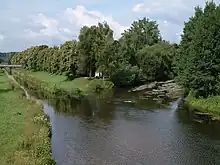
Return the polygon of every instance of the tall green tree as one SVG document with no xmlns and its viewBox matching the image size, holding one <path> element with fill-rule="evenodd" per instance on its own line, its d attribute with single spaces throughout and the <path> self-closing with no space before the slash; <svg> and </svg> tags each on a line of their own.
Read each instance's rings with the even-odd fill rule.
<svg viewBox="0 0 220 165">
<path fill-rule="evenodd" d="M 120 43 L 116 40 L 115 41 L 109 42 L 107 42 L 102 52 L 102 54 L 99 59 L 99 71 L 104 75 L 110 77 L 117 72 L 117 69 L 120 68 L 120 64 L 123 63 L 123 58 L 119 52 L 120 47 Z"/>
<path fill-rule="evenodd" d="M 147 81 L 162 81 L 170 79 L 173 79 L 172 62 L 176 54 L 176 50 L 174 46 L 167 42 L 161 42 L 157 44 L 151 46 L 147 45 L 142 49 L 139 51 L 138 52 L 137 57 L 139 66 L 142 71 L 142 75 L 144 80 Z"/>
<path fill-rule="evenodd" d="M 180 49 L 179 56 L 176 68 L 178 76 L 178 80 L 180 84 L 184 86 L 186 89 L 194 91 L 195 96 L 201 96 L 206 97 L 210 95 L 215 95 L 220 93 L 220 78 L 219 74 L 220 70 L 220 39 L 219 41 L 220 33 L 220 7 L 218 6 L 213 2 L 206 2 L 204 9 L 197 7 L 195 9 L 195 14 L 186 23 L 183 31 L 182 40 L 180 44 Z"/>
<path fill-rule="evenodd" d="M 78 55 L 77 44 L 78 44 L 76 40 L 72 40 L 74 41 L 66 41 L 62 46 L 61 44 L 60 50 L 60 54 L 59 59 L 60 57 L 59 66 L 59 71 L 60 73 L 64 73 L 64 71 L 67 77 L 68 75 L 68 79 L 72 79 L 77 76 L 77 63 Z"/>
<path fill-rule="evenodd" d="M 129 62 L 132 66 L 138 65 L 137 64 L 137 58 L 136 56 L 138 51 L 147 45 L 151 45 L 150 46 L 157 43 L 161 40 L 160 32 L 158 28 L 158 23 L 157 25 L 156 21 L 152 21 L 144 17 L 144 18 L 133 22 L 131 25 L 131 27 L 123 33 L 122 32 L 122 36 L 120 40 L 122 47 L 121 46 L 121 51 L 123 55 Z"/>
<path fill-rule="evenodd" d="M 78 45 L 79 55 L 79 64 L 78 62 L 79 72 L 83 75 L 90 76 L 90 77 L 94 75 L 96 70 L 99 68 L 99 57 L 103 55 L 102 54 L 104 47 L 108 40 L 113 40 L 113 32 L 110 28 L 108 24 L 105 21 L 103 24 L 99 22 L 98 26 L 93 26 L 89 27 L 85 26 L 80 30 L 79 41 Z"/>
</svg>

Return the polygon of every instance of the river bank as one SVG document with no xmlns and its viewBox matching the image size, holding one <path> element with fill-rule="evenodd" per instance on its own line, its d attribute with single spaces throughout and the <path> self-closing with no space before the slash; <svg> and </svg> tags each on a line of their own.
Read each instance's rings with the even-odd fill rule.
<svg viewBox="0 0 220 165">
<path fill-rule="evenodd" d="M 205 120 L 220 120 L 220 96 L 214 96 L 206 98 L 194 98 L 190 92 L 186 98 L 185 98 L 183 103 L 185 107 L 184 109 L 188 109 L 190 111 L 194 113 L 195 118 L 197 118 L 199 122 L 201 122 Z M 184 95 L 184 91 L 183 88 L 176 84 L 174 80 L 167 80 L 169 81 L 161 82 L 154 82 L 147 84 L 142 85 L 129 90 L 129 92 L 138 92 L 142 91 L 143 94 L 142 99 L 146 99 L 149 98 L 154 97 L 154 100 L 159 100 L 160 102 L 160 99 L 165 97 L 172 98 L 177 98 Z"/>
<path fill-rule="evenodd" d="M 219 120 L 220 120 L 220 96 L 213 96 L 206 98 L 197 98 L 193 97 L 191 93 L 189 93 L 185 100 L 187 105 L 191 111 L 192 111 L 196 114 L 195 115 L 202 119 Z"/>
<path fill-rule="evenodd" d="M 44 164 L 47 165 L 51 165 L 55 164 L 54 159 L 53 161 L 51 153 L 50 130 L 50 126 L 49 122 L 45 117 L 42 107 L 31 102 L 24 97 L 24 92 L 19 89 L 15 84 L 9 83 L 10 81 L 5 74 L 1 70 L 0 77 L 0 103 L 1 107 L 0 112 L 0 140 L 0 160 L 1 164 L 14 165 L 26 165 L 24 164 L 33 165 L 40 165 Z"/>
<path fill-rule="evenodd" d="M 57 164 L 64 164 L 69 165 L 80 164 L 134 164 L 139 161 L 142 164 L 158 164 L 177 165 L 191 164 L 200 165 L 205 163 L 216 165 L 220 163 L 218 158 L 220 151 L 218 145 L 220 137 L 219 132 L 219 123 L 215 122 L 208 124 L 204 123 L 198 124 L 194 122 L 192 116 L 185 110 L 181 111 L 177 110 L 178 101 L 172 105 L 167 107 L 161 106 L 156 101 L 144 100 L 139 97 L 142 93 L 135 93 L 125 91 L 126 93 L 117 91 L 115 96 L 109 99 L 93 97 L 85 97 L 77 104 L 71 99 L 67 97 L 64 103 L 59 97 L 53 105 L 50 98 L 43 100 L 44 112 L 49 116 L 52 128 L 52 152 Z M 145 105 L 140 107 L 139 103 L 145 103 Z M 190 150 L 192 146 L 198 151 Z M 181 154 L 181 160 L 179 157 Z"/>
<path fill-rule="evenodd" d="M 82 77 L 80 78 L 76 78 L 72 81 L 68 81 L 66 80 L 66 76 L 60 75 L 50 74 L 46 72 L 32 72 L 20 69 L 17 69 L 12 72 L 14 78 L 21 84 L 33 90 L 43 91 L 45 96 L 51 96 L 51 95 L 59 97 L 62 96 L 67 97 L 65 96 L 73 97 L 77 99 L 79 99 L 92 93 L 98 93 L 105 92 L 111 90 L 114 86 L 112 82 L 106 80 L 98 79 L 91 79 Z"/>
<path fill-rule="evenodd" d="M 220 138 L 219 123 L 215 122 L 208 124 L 204 123 L 198 124 L 193 121 L 187 110 L 180 111 L 176 108 L 179 103 L 178 100 L 168 107 L 161 106 L 155 101 L 143 100 L 139 99 L 138 94 L 125 91 L 118 91 L 114 97 L 109 99 L 93 97 L 87 97 L 83 99 L 77 104 L 71 99 L 64 101 L 57 99 L 55 103 L 51 104 L 50 99 L 44 101 L 44 112 L 49 116 L 53 130 L 52 135 L 52 152 L 57 164 L 73 165 L 98 164 L 114 164 L 118 165 L 125 164 L 132 165 L 137 163 L 144 164 L 185 165 L 185 164 L 202 165 L 208 164 L 219 165 L 219 157 L 220 149 L 219 142 Z M 142 107 L 132 102 L 125 102 L 125 100 L 134 100 L 138 103 L 139 101 L 146 104 Z"/>
</svg>

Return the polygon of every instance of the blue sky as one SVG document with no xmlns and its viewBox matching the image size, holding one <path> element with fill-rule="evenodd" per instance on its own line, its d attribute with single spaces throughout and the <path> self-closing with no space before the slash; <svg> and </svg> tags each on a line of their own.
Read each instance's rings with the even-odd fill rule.
<svg viewBox="0 0 220 165">
<path fill-rule="evenodd" d="M 205 1 L 203 0 L 171 0 L 167 1 L 163 0 L 128 0 L 124 1 L 114 0 L 1 0 L 0 11 L 0 52 L 15 51 L 20 51 L 34 45 L 44 44 L 53 45 L 57 45 L 69 40 L 74 39 L 78 36 L 80 28 L 84 25 L 88 25 L 89 26 L 95 24 L 100 21 L 107 21 L 108 23 L 114 31 L 115 38 L 119 38 L 122 31 L 127 29 L 134 20 L 145 16 L 158 22 L 163 38 L 172 42 L 179 42 L 184 22 L 192 15 L 194 9 L 193 8 L 198 5 L 203 6 Z M 220 3 L 220 0 L 216 0 L 216 3 Z"/>
</svg>

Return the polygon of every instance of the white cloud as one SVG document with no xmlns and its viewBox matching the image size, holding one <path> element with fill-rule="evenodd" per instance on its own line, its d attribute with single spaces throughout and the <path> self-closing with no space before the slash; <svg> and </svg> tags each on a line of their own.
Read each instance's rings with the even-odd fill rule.
<svg viewBox="0 0 220 165">
<path fill-rule="evenodd" d="M 105 15 L 100 12 L 96 11 L 91 11 L 87 10 L 84 6 L 80 6 L 80 5 L 76 7 L 76 9 L 67 8 L 64 13 L 64 17 L 68 20 L 67 21 L 73 25 L 80 27 L 85 26 L 83 25 L 90 26 L 97 24 L 98 22 L 102 22 L 106 21 L 109 25 L 114 31 L 114 34 L 115 38 L 119 38 L 121 34 L 124 30 L 128 28 L 128 27 L 121 25 L 119 22 L 115 21 L 111 15 Z"/>
<path fill-rule="evenodd" d="M 144 9 L 141 9 L 145 6 L 144 3 L 138 3 L 140 4 L 136 4 L 132 9 L 133 12 L 140 12 Z"/>
<path fill-rule="evenodd" d="M 171 0 L 167 1 L 161 0 L 145 0 L 143 3 L 137 4 L 133 7 L 133 9 L 139 7 L 140 10 L 136 11 L 137 12 L 144 12 L 151 13 L 151 12 L 155 13 L 159 11 L 159 12 L 172 13 L 178 13 L 178 14 L 182 12 L 183 11 L 191 11 L 195 6 L 200 5 L 204 6 L 204 1 L 202 0 Z"/>
<path fill-rule="evenodd" d="M 0 34 L 0 41 L 1 43 L 4 39 L 5 38 L 4 35 Z"/>
<path fill-rule="evenodd" d="M 31 21 L 32 26 L 38 26 L 43 27 L 38 31 L 37 32 L 30 29 L 25 29 L 24 31 L 26 35 L 24 36 L 27 38 L 32 39 L 38 37 L 43 37 L 47 38 L 47 37 L 51 38 L 64 39 L 66 38 L 60 33 L 59 24 L 58 20 L 51 18 L 45 16 L 45 15 L 41 13 L 34 16 L 32 18 L 32 23 Z M 61 30 L 63 30 L 62 28 Z"/>
<path fill-rule="evenodd" d="M 126 26 L 122 26 L 119 22 L 115 21 L 111 15 L 105 15 L 100 12 L 87 10 L 84 6 L 79 5 L 75 9 L 71 8 L 68 8 L 64 11 L 55 18 L 50 18 L 43 14 L 38 14 L 32 17 L 31 18 L 31 22 L 32 26 L 40 27 L 41 28 L 36 31 L 35 31 L 31 29 L 26 29 L 24 30 L 26 39 L 33 40 L 34 38 L 39 45 L 42 40 L 46 41 L 45 40 L 52 42 L 51 40 L 54 39 L 62 41 L 70 40 L 78 36 L 80 28 L 85 25 L 88 26 L 96 25 L 98 22 L 102 22 L 106 21 L 109 25 L 114 31 L 114 36 L 115 38 L 119 38 L 122 32 L 127 28 Z"/>
<path fill-rule="evenodd" d="M 107 21 L 110 26 L 114 31 L 115 38 L 120 37 L 121 32 L 128 28 L 127 24 L 129 27 L 133 20 L 143 17 L 146 17 L 152 20 L 156 20 L 159 24 L 160 31 L 164 39 L 175 42 L 180 41 L 180 35 L 182 31 L 184 22 L 191 16 L 194 10 L 193 8 L 197 5 L 203 6 L 205 1 L 203 0 L 171 0 L 167 1 L 163 0 L 142 0 L 131 9 L 130 2 L 124 4 L 123 9 L 120 8 L 122 1 L 118 1 L 116 5 L 114 1 L 106 0 L 107 1 L 99 0 L 77 0 L 64 3 L 60 1 L 53 1 L 54 5 L 51 6 L 52 0 L 48 0 L 41 3 L 36 3 L 34 9 L 30 11 L 32 3 L 24 3 L 26 4 L 19 7 L 18 6 L 23 3 L 11 3 L 7 1 L 8 5 L 0 7 L 4 10 L 0 10 L 1 15 L 5 15 L 0 20 L 2 24 L 0 27 L 0 43 L 1 41 L 0 51 L 19 51 L 31 46 L 40 44 L 57 45 L 62 43 L 67 40 L 76 39 L 79 33 L 80 28 L 84 25 L 90 26 L 98 23 L 99 22 Z M 82 5 L 86 5 L 96 9 L 91 10 Z M 10 11 L 8 8 L 9 5 L 13 5 Z M 217 3 L 220 3 L 220 0 L 216 0 Z M 74 8 L 67 8 L 74 5 Z M 105 14 L 101 13 L 104 9 Z M 83 4 L 81 5 L 75 6 L 76 4 Z M 102 7 L 104 4 L 106 7 Z"/>
<path fill-rule="evenodd" d="M 135 5 L 132 9 L 133 12 L 140 15 L 145 16 L 150 19 L 155 20 L 159 23 L 159 27 L 163 37 L 165 39 L 176 42 L 176 41 L 180 41 L 180 36 L 182 28 L 183 30 L 184 21 L 187 21 L 189 17 L 193 14 L 194 10 L 194 6 L 195 7 L 199 5 L 203 7 L 206 1 L 202 0 L 171 0 L 167 1 L 161 0 L 144 0 L 143 2 Z"/>
</svg>

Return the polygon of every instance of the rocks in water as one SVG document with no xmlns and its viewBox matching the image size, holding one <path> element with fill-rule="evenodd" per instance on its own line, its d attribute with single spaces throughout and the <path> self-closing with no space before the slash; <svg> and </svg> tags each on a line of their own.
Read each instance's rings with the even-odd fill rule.
<svg viewBox="0 0 220 165">
<path fill-rule="evenodd" d="M 155 93 L 159 93 L 157 94 L 162 93 L 166 93 L 168 92 L 164 89 L 155 89 L 151 90 Z"/>
<path fill-rule="evenodd" d="M 157 87 L 157 82 L 152 82 L 152 83 L 139 86 L 139 87 L 134 88 L 128 91 L 131 92 L 136 92 L 145 90 L 149 89 L 153 89 Z"/>
<path fill-rule="evenodd" d="M 194 122 L 199 123 L 203 123 L 203 120 L 193 119 Z"/>
<path fill-rule="evenodd" d="M 211 116 L 211 114 L 210 113 L 200 112 L 195 111 L 195 113 L 194 111 L 195 115 L 202 116 Z"/>
<path fill-rule="evenodd" d="M 147 84 L 134 88 L 128 92 L 132 92 L 145 91 L 143 94 L 143 97 L 147 97 L 148 96 L 153 97 L 162 98 L 166 97 L 171 98 L 177 98 L 184 93 L 181 87 L 174 82 L 174 80 L 167 80 L 169 81 L 159 82 L 154 82 Z"/>
<path fill-rule="evenodd" d="M 218 121 L 219 123 L 220 119 L 220 116 L 213 116 L 211 120 L 214 121 Z"/>
<path fill-rule="evenodd" d="M 136 103 L 136 101 L 132 100 L 126 100 L 123 102 L 128 103 Z"/>
<path fill-rule="evenodd" d="M 175 81 L 173 80 L 169 80 L 164 83 L 168 84 L 171 83 L 175 83 Z"/>
<path fill-rule="evenodd" d="M 166 96 L 162 94 L 161 94 L 156 97 L 160 98 L 164 98 Z"/>
<path fill-rule="evenodd" d="M 212 114 L 203 112 L 196 111 L 195 110 L 193 115 L 195 119 L 198 119 L 204 121 L 212 121 L 213 119 L 213 118 Z"/>
</svg>

